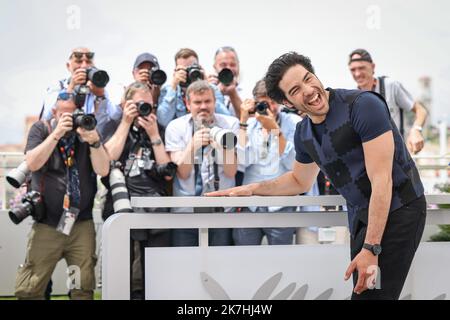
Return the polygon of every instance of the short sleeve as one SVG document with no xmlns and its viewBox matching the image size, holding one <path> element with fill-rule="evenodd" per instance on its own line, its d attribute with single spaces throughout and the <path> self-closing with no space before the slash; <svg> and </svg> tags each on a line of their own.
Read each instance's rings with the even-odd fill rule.
<svg viewBox="0 0 450 320">
<path fill-rule="evenodd" d="M 184 140 L 181 134 L 180 127 L 180 121 L 174 120 L 170 122 L 166 128 L 165 133 L 165 143 L 166 151 L 171 152 L 180 151 L 185 149 Z"/>
<path fill-rule="evenodd" d="M 45 125 L 42 121 L 38 121 L 33 124 L 29 131 L 27 142 L 25 149 L 25 153 L 28 151 L 33 149 L 39 145 L 46 139 L 48 135 L 48 131 Z"/>
<path fill-rule="evenodd" d="M 376 95 L 370 92 L 364 92 L 354 102 L 351 113 L 352 126 L 360 137 L 363 143 L 376 138 L 386 132 L 392 130 L 389 111 L 384 101 Z"/>
<path fill-rule="evenodd" d="M 398 107 L 406 111 L 411 111 L 414 105 L 414 99 L 410 93 L 410 92 L 406 90 L 402 84 L 396 81 L 391 85 L 393 85 L 393 89 L 394 93 L 395 101 Z"/>
<path fill-rule="evenodd" d="M 314 162 L 307 152 L 300 136 L 300 128 L 301 122 L 299 122 L 298 124 L 297 122 L 296 130 L 294 136 L 294 143 L 296 154 L 295 158 L 297 162 L 308 164 Z"/>
</svg>

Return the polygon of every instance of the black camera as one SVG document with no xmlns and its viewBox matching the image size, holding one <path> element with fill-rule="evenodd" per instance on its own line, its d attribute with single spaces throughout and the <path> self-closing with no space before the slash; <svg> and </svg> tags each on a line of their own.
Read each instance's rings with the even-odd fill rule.
<svg viewBox="0 0 450 320">
<path fill-rule="evenodd" d="M 80 109 L 85 105 L 85 103 L 87 96 L 90 92 L 90 90 L 88 86 L 84 85 L 76 85 L 74 89 L 74 102 L 77 108 Z"/>
<path fill-rule="evenodd" d="M 106 71 L 97 69 L 98 68 L 92 67 L 86 70 L 87 75 L 87 79 L 91 81 L 96 87 L 101 88 L 105 88 L 109 81 L 109 76 Z"/>
<path fill-rule="evenodd" d="M 254 113 L 256 112 L 262 115 L 268 115 L 267 109 L 269 108 L 269 104 L 263 100 L 255 105 L 254 111 L 250 113 Z"/>
<path fill-rule="evenodd" d="M 143 101 L 139 101 L 141 102 L 136 103 L 138 114 L 139 112 L 139 116 L 144 117 L 148 116 L 152 112 L 153 108 L 151 104 Z"/>
<path fill-rule="evenodd" d="M 218 79 L 223 85 L 228 86 L 232 83 L 234 79 L 234 75 L 232 71 L 233 70 L 227 69 L 229 68 L 225 68 L 221 70 L 218 75 Z"/>
<path fill-rule="evenodd" d="M 9 217 L 13 223 L 18 224 L 24 220 L 27 217 L 31 215 L 36 221 L 41 221 L 44 217 L 45 212 L 44 207 L 40 193 L 36 191 L 31 191 L 25 194 L 21 200 L 21 204 L 20 204 L 13 208 L 9 212 Z"/>
<path fill-rule="evenodd" d="M 175 175 L 177 170 L 178 165 L 173 162 L 167 162 L 169 163 L 158 165 L 156 165 L 152 168 L 154 168 L 155 172 L 158 176 L 165 177 L 172 177 L 172 179 Z"/>
<path fill-rule="evenodd" d="M 72 116 L 73 122 L 73 129 L 74 131 L 79 127 L 83 128 L 88 131 L 94 130 L 96 126 L 97 122 L 96 117 L 92 114 L 85 114 L 85 112 L 81 109 L 77 109 L 73 112 Z"/>
<path fill-rule="evenodd" d="M 165 72 L 157 67 L 153 67 L 152 69 L 149 69 L 149 75 L 150 81 L 152 84 L 160 86 L 161 85 L 165 83 L 167 79 L 167 76 Z"/>
<path fill-rule="evenodd" d="M 186 68 L 187 78 L 186 82 L 182 83 L 180 83 L 180 86 L 185 87 L 187 87 L 192 83 L 198 80 L 203 80 L 204 78 L 203 72 L 198 64 L 195 63 Z"/>
</svg>

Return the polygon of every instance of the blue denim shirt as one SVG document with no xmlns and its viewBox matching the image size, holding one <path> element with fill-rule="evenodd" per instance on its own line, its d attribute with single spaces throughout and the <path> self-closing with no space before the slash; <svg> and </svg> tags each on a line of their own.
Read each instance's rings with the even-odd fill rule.
<svg viewBox="0 0 450 320">
<path fill-rule="evenodd" d="M 182 90 L 179 84 L 175 92 L 170 84 L 166 84 L 166 85 L 162 87 L 158 103 L 157 114 L 158 121 L 164 128 L 168 125 L 170 121 L 185 115 L 188 113 L 185 104 L 183 100 Z M 216 103 L 215 113 L 227 115 L 231 115 L 229 110 L 226 107 L 224 101 L 224 96 L 217 87 L 218 86 L 210 85 L 214 88 Z"/>
</svg>

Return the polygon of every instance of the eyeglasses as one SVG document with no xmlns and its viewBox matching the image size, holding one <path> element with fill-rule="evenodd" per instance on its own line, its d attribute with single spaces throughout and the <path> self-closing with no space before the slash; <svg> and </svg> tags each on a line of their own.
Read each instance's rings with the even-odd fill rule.
<svg viewBox="0 0 450 320">
<path fill-rule="evenodd" d="M 94 57 L 95 53 L 93 52 L 72 52 L 72 55 L 71 53 L 70 58 L 75 57 L 77 59 L 82 59 L 83 55 L 89 60 L 92 60 Z"/>
<path fill-rule="evenodd" d="M 64 92 L 60 92 L 58 95 L 57 100 L 61 100 L 66 101 L 71 99 L 75 96 L 74 95 L 73 93 Z"/>
</svg>

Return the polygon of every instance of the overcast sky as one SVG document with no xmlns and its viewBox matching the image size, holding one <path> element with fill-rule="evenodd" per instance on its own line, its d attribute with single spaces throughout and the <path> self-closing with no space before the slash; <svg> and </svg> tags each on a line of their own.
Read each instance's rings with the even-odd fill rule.
<svg viewBox="0 0 450 320">
<path fill-rule="evenodd" d="M 208 71 L 212 70 L 214 52 L 219 46 L 230 45 L 236 48 L 240 57 L 242 74 L 242 85 L 249 94 L 255 82 L 262 77 L 271 61 L 287 51 L 297 51 L 311 58 L 317 74 L 326 87 L 354 88 L 354 83 L 347 68 L 347 56 L 354 48 L 365 47 L 375 59 L 377 75 L 387 75 L 402 82 L 416 98 L 420 93 L 418 79 L 425 75 L 432 77 L 433 121 L 444 118 L 450 120 L 450 44 L 449 1 L 352 0 L 338 1 L 316 0 L 312 1 L 292 0 L 263 1 L 259 0 L 228 0 L 224 1 L 206 0 L 179 1 L 171 0 L 128 0 L 124 2 L 75 0 L 0 0 L 0 37 L 2 45 L 0 52 L 0 126 L 1 130 L 0 143 L 19 143 L 23 140 L 24 116 L 39 114 L 46 86 L 68 75 L 65 66 L 71 48 L 84 44 L 96 52 L 96 66 L 108 71 L 112 83 L 128 83 L 132 81 L 131 70 L 136 55 L 145 51 L 153 52 L 159 59 L 161 67 L 171 76 L 174 65 L 173 57 L 178 48 L 189 47 L 197 51 L 200 57 L 200 64 Z"/>
</svg>

